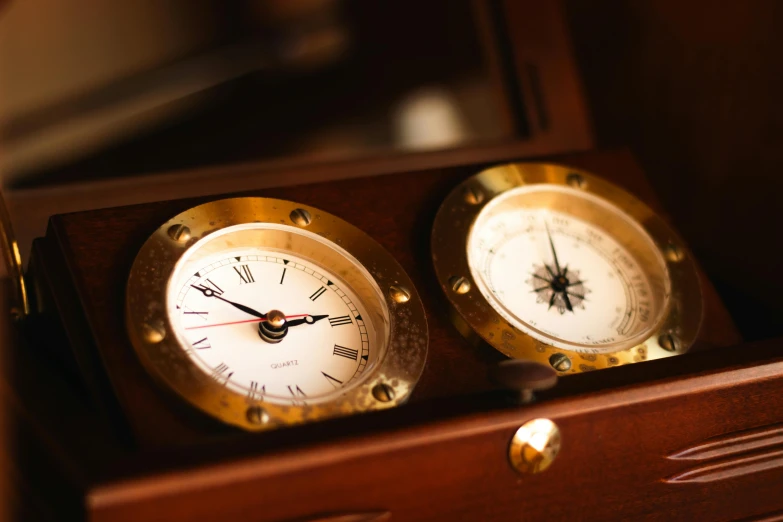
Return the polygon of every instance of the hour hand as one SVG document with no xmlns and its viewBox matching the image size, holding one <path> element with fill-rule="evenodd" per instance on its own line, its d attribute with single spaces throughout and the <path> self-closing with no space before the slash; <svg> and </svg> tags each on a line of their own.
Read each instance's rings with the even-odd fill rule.
<svg viewBox="0 0 783 522">
<path fill-rule="evenodd" d="M 328 317 L 328 313 L 327 315 L 308 315 L 302 318 L 289 321 L 287 321 L 287 327 L 297 326 L 303 324 L 313 324 L 316 322 Z"/>
<path fill-rule="evenodd" d="M 194 288 L 200 291 L 204 296 L 209 297 L 213 297 L 223 301 L 246 313 L 252 315 L 261 319 L 266 319 L 267 315 L 245 305 L 231 301 L 221 297 L 218 293 L 211 289 L 206 287 L 191 285 Z"/>
</svg>

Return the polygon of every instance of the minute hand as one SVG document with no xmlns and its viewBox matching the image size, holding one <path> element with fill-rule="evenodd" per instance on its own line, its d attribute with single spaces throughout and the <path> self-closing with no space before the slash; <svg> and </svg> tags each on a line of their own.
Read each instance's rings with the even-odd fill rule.
<svg viewBox="0 0 783 522">
<path fill-rule="evenodd" d="M 213 297 L 223 301 L 246 313 L 252 315 L 261 319 L 266 319 L 266 314 L 261 313 L 254 309 L 244 305 L 226 299 L 217 294 L 211 289 L 198 286 L 194 285 L 190 285 L 194 288 L 200 291 L 207 297 Z"/>
<path fill-rule="evenodd" d="M 561 276 L 563 275 L 561 271 L 559 263 L 553 242 L 551 234 L 549 228 L 548 223 L 545 222 L 546 231 L 548 236 L 548 238 L 553 256 L 556 270 L 557 271 L 556 275 Z"/>
</svg>

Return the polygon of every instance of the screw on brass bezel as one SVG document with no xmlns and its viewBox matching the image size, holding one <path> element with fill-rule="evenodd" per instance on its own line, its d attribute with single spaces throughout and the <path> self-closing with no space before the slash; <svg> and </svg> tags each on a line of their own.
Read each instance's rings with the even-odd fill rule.
<svg viewBox="0 0 783 522">
<path fill-rule="evenodd" d="M 394 400 L 395 396 L 395 392 L 393 387 L 387 383 L 383 382 L 384 383 L 379 383 L 374 386 L 372 391 L 374 397 L 379 401 L 385 403 Z"/>
<path fill-rule="evenodd" d="M 423 370 L 427 354 L 428 330 L 423 305 L 409 277 L 392 256 L 364 232 L 335 216 L 315 208 L 288 201 L 267 198 L 247 197 L 218 200 L 197 206 L 179 214 L 160 226 L 143 245 L 136 257 L 128 279 L 126 295 L 126 323 L 130 340 L 142 364 L 158 382 L 201 411 L 226 423 L 248 430 L 263 430 L 396 406 L 408 399 Z M 230 235 L 229 227 L 253 223 L 268 225 L 283 234 L 310 236 L 319 256 L 343 259 L 346 266 L 356 266 L 341 251 L 352 257 L 365 270 L 345 275 L 347 283 L 352 278 L 367 283 L 362 291 L 377 300 L 373 307 L 386 310 L 376 320 L 383 321 L 383 331 L 388 332 L 385 349 L 367 375 L 355 385 L 341 392 L 311 403 L 277 404 L 234 391 L 211 377 L 186 354 L 167 310 L 169 280 L 179 267 L 179 261 L 210 242 Z M 385 400 L 378 400 L 374 390 L 382 382 Z M 187 249 L 181 241 L 187 228 Z M 307 226 L 307 231 L 298 231 L 297 226 Z M 253 244 L 262 248 L 265 243 Z"/>
<path fill-rule="evenodd" d="M 389 294 L 392 299 L 396 302 L 401 304 L 406 303 L 410 300 L 411 296 L 410 292 L 405 286 L 399 285 L 392 285 L 389 290 Z"/>
<path fill-rule="evenodd" d="M 297 225 L 301 227 L 307 227 L 312 221 L 310 212 L 306 209 L 301 208 L 297 208 L 292 210 L 289 216 L 292 222 Z"/>
<path fill-rule="evenodd" d="M 452 291 L 458 294 L 464 294 L 470 291 L 471 285 L 469 279 L 463 276 L 454 276 L 449 279 L 449 281 Z"/>
<path fill-rule="evenodd" d="M 186 226 L 181 224 L 175 224 L 168 228 L 167 232 L 171 239 L 180 243 L 186 243 L 191 237 L 190 229 Z"/>
<path fill-rule="evenodd" d="M 529 359 L 553 367 L 561 375 L 565 375 L 600 369 L 684 353 L 694 343 L 701 324 L 703 309 L 699 277 L 694 263 L 677 234 L 648 206 L 621 188 L 587 172 L 555 164 L 537 163 L 516 163 L 489 168 L 465 180 L 452 190 L 442 204 L 436 216 L 431 237 L 432 257 L 437 278 L 452 309 L 452 317 L 460 332 L 473 340 L 479 339 L 511 358 Z M 665 261 L 670 283 L 668 306 L 658 324 L 641 344 L 610 352 L 596 354 L 558 348 L 536 339 L 512 325 L 488 302 L 481 292 L 457 292 L 455 275 L 466 278 L 457 287 L 476 287 L 468 261 L 468 241 L 471 229 L 477 218 L 493 199 L 509 190 L 524 186 L 545 184 L 569 187 L 605 200 L 628 216 L 646 232 Z M 677 331 L 677 345 L 674 352 L 659 346 L 659 337 Z M 465 200 L 468 189 L 482 193 L 484 197 L 481 206 Z"/>
</svg>

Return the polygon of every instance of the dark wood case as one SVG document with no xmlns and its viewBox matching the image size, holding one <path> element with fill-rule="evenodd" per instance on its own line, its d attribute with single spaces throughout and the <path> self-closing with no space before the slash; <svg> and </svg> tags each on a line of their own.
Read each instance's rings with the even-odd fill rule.
<svg viewBox="0 0 783 522">
<path fill-rule="evenodd" d="M 31 272 L 37 283 L 39 305 L 47 314 L 28 327 L 35 344 L 16 351 L 13 391 L 24 448 L 18 468 L 57 511 L 96 520 L 225 520 L 320 520 L 326 516 L 357 515 L 351 520 L 451 520 L 592 519 L 738 519 L 772 514 L 783 507 L 781 443 L 783 372 L 779 341 L 744 346 L 708 280 L 702 277 L 706 313 L 698 344 L 685 356 L 567 377 L 532 405 L 515 406 L 487 380 L 488 369 L 504 358 L 488 346 L 474 347 L 459 335 L 447 318 L 445 298 L 434 280 L 428 245 L 431 224 L 441 200 L 455 185 L 487 164 L 469 165 L 253 191 L 250 195 L 277 197 L 314 205 L 357 225 L 387 248 L 414 280 L 426 306 L 431 342 L 424 374 L 408 404 L 398 409 L 259 434 L 243 433 L 214 423 L 158 387 L 142 369 L 124 333 L 124 285 L 136 251 L 159 224 L 205 198 L 164 202 L 53 216 L 46 236 L 35 243 Z M 507 460 L 507 447 L 514 432 L 523 422 L 540 416 L 554 420 L 562 430 L 563 448 L 551 468 L 540 475 L 517 475 Z M 589 170 L 622 186 L 661 211 L 640 169 L 626 151 L 609 151 L 553 158 L 559 163 Z"/>
</svg>

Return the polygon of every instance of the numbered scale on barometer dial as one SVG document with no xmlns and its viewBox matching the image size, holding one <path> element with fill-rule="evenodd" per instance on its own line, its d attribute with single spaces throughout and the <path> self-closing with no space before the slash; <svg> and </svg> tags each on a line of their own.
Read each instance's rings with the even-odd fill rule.
<svg viewBox="0 0 783 522">
<path fill-rule="evenodd" d="M 286 201 L 261 198 L 237 198 L 208 203 L 185 211 L 161 226 L 143 246 L 134 263 L 128 283 L 127 322 L 132 343 L 143 365 L 164 387 L 216 419 L 247 429 L 264 429 L 393 406 L 407 400 L 423 369 L 427 348 L 427 327 L 422 305 L 406 273 L 383 248 L 357 228 L 319 209 Z"/>
<path fill-rule="evenodd" d="M 681 240 L 650 208 L 620 188 L 587 173 L 548 164 L 516 164 L 488 169 L 465 181 L 449 195 L 438 213 L 432 235 L 433 256 L 437 275 L 455 312 L 454 316 L 463 334 L 476 335 L 510 357 L 533 360 L 550 365 L 563 374 L 614 366 L 684 353 L 694 341 L 703 312 L 696 268 Z"/>
</svg>

